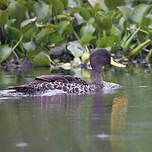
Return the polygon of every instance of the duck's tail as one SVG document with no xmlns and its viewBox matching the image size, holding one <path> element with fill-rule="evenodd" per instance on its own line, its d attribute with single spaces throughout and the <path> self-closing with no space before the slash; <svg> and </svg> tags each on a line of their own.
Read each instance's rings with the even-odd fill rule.
<svg viewBox="0 0 152 152">
<path fill-rule="evenodd" d="M 18 92 L 27 92 L 29 90 L 29 86 L 23 85 L 19 85 L 21 86 L 9 86 L 8 89 L 14 90 Z"/>
</svg>

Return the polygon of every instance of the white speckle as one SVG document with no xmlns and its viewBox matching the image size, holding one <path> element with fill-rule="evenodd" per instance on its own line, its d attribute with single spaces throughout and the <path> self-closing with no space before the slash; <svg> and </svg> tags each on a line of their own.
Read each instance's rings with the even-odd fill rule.
<svg viewBox="0 0 152 152">
<path fill-rule="evenodd" d="M 102 133 L 103 134 L 99 134 L 95 136 L 98 138 L 105 139 L 105 138 L 109 138 L 110 136 L 110 135 Z"/>
<path fill-rule="evenodd" d="M 66 94 L 67 93 L 62 90 L 57 89 L 53 90 L 49 90 L 46 92 L 40 95 L 43 96 L 50 96 L 62 94 Z"/>
<path fill-rule="evenodd" d="M 18 142 L 20 143 L 16 143 L 16 147 L 24 147 L 28 146 L 28 143 L 22 142 Z"/>
<path fill-rule="evenodd" d="M 149 86 L 147 86 L 137 86 L 140 88 L 145 88 Z"/>
</svg>

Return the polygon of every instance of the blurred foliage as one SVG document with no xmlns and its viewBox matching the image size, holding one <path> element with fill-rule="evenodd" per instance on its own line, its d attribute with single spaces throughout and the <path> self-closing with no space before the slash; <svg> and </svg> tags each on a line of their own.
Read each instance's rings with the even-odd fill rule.
<svg viewBox="0 0 152 152">
<path fill-rule="evenodd" d="M 150 61 L 151 55 L 150 51 L 152 47 L 151 41 L 152 35 L 152 5 L 151 0 L 143 1 L 135 1 L 131 0 L 127 1 L 123 0 L 84 0 L 86 1 L 78 0 L 75 1 L 71 0 L 40 0 L 36 1 L 32 0 L 1 0 L 0 3 L 0 63 L 5 62 L 6 60 L 14 58 L 14 53 L 21 61 L 27 56 L 34 64 L 34 66 L 50 66 L 51 56 L 49 47 L 50 45 L 54 47 L 58 46 L 63 43 L 67 44 L 63 51 L 66 53 L 71 53 L 75 59 L 72 61 L 78 61 L 79 57 L 80 62 L 84 63 L 84 54 L 87 61 L 88 54 L 96 47 L 102 47 L 106 48 L 115 55 L 120 54 L 119 58 L 128 58 L 128 59 L 140 56 L 144 54 L 145 59 Z M 72 41 L 76 41 L 77 39 L 80 43 L 72 43 Z M 86 48 L 87 45 L 89 48 L 90 52 Z"/>
</svg>

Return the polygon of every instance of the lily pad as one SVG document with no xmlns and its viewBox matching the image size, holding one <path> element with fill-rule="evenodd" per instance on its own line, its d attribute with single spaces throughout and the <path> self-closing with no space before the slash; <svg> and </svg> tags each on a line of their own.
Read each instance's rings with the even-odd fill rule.
<svg viewBox="0 0 152 152">
<path fill-rule="evenodd" d="M 51 60 L 49 55 L 43 52 L 40 53 L 34 57 L 33 64 L 35 67 L 46 66 L 46 67 L 50 66 L 50 64 Z"/>
</svg>

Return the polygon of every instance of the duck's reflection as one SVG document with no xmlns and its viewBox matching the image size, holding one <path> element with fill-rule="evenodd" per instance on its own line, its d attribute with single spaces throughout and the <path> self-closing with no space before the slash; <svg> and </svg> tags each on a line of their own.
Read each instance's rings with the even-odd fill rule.
<svg viewBox="0 0 152 152">
<path fill-rule="evenodd" d="M 123 140 L 125 136 L 125 124 L 127 112 L 128 102 L 127 98 L 124 96 L 113 98 L 112 104 L 112 108 L 111 115 L 109 109 L 106 105 L 105 106 L 103 95 L 102 97 L 101 93 L 100 93 L 93 95 L 94 99 L 94 100 L 91 112 L 91 129 L 93 133 L 94 134 L 95 134 L 97 138 L 99 138 L 96 142 L 96 146 L 99 148 L 101 148 L 109 151 L 120 152 L 124 151 L 125 145 L 124 140 Z M 109 123 L 110 121 L 110 125 Z"/>
<path fill-rule="evenodd" d="M 46 142 L 48 143 L 50 148 L 54 151 L 63 150 L 63 151 L 72 149 L 76 149 L 78 151 L 115 151 L 119 152 L 124 150 L 124 142 L 122 139 L 124 136 L 125 126 L 125 122 L 127 111 L 128 102 L 127 98 L 123 96 L 118 98 L 108 97 L 108 102 L 105 95 L 103 96 L 102 92 L 96 94 L 83 96 L 71 96 L 61 95 L 49 97 L 48 96 L 36 97 L 29 97 L 28 99 L 30 108 L 33 103 L 31 110 L 34 117 L 28 118 L 31 124 L 37 128 L 33 129 L 29 127 L 25 128 L 34 132 L 28 131 L 27 132 L 38 134 L 36 140 L 33 135 L 30 140 L 31 145 L 35 139 L 41 146 L 45 146 L 39 141 L 48 139 Z M 28 117 L 27 112 L 25 112 L 26 117 Z M 28 138 L 26 134 L 26 138 Z"/>
<path fill-rule="evenodd" d="M 125 144 L 124 140 L 125 134 L 125 124 L 127 112 L 128 104 L 128 99 L 124 96 L 121 97 L 115 98 L 114 97 L 113 102 L 111 116 L 110 126 L 111 130 L 110 128 L 111 134 L 111 138 L 110 138 L 112 150 L 113 149 L 115 150 L 113 151 L 120 152 L 124 151 Z"/>
</svg>

